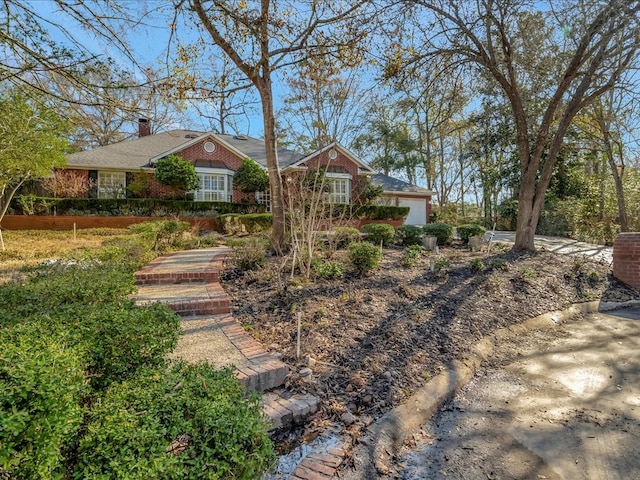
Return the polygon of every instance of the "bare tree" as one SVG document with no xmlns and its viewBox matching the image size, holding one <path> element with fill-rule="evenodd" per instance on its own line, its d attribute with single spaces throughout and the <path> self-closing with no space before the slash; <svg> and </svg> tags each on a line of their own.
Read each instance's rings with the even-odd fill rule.
<svg viewBox="0 0 640 480">
<path fill-rule="evenodd" d="M 418 54 L 396 55 L 387 70 L 392 74 L 401 69 L 406 60 L 412 64 L 431 60 L 434 56 L 445 55 L 456 59 L 460 65 L 472 64 L 497 83 L 508 100 L 513 114 L 520 165 L 520 185 L 515 249 L 534 250 L 534 235 L 556 160 L 566 133 L 576 114 L 618 83 L 622 75 L 636 59 L 638 48 L 638 19 L 640 0 L 591 1 L 578 3 L 553 1 L 545 8 L 515 0 L 487 0 L 462 3 L 456 0 L 412 0 L 407 7 L 412 11 L 422 8 L 432 17 L 427 23 L 421 16 L 422 45 Z"/>
</svg>

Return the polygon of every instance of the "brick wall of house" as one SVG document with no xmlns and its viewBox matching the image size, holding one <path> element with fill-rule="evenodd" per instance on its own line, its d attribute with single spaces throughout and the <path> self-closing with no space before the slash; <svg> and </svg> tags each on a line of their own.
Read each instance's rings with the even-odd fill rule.
<svg viewBox="0 0 640 480">
<path fill-rule="evenodd" d="M 306 162 L 309 169 L 324 168 L 342 168 L 346 170 L 346 172 L 352 176 L 351 189 L 351 199 L 352 203 L 355 203 L 357 194 L 355 187 L 359 176 L 358 173 L 358 165 L 356 164 L 339 150 L 335 149 L 338 154 L 335 159 L 330 159 L 329 154 L 330 149 L 323 152 Z"/>
<path fill-rule="evenodd" d="M 216 149 L 212 152 L 206 152 L 204 149 L 204 143 L 209 140 L 197 143 L 177 153 L 182 158 L 195 164 L 198 161 L 202 161 L 223 164 L 228 170 L 236 171 L 242 164 L 244 157 L 240 157 L 235 153 L 215 141 Z M 255 194 L 246 194 L 234 188 L 232 201 L 237 202 L 243 201 L 255 202 Z"/>
<path fill-rule="evenodd" d="M 200 160 L 203 161 L 209 161 L 215 163 L 222 163 L 230 170 L 235 171 L 242 165 L 243 158 L 214 141 L 216 147 L 214 151 L 210 153 L 204 150 L 204 142 L 199 142 L 177 153 L 180 157 L 193 163 Z"/>
<path fill-rule="evenodd" d="M 623 282 L 635 288 L 640 290 L 640 233 L 622 233 L 616 238 L 613 249 L 613 272 L 614 276 Z"/>
</svg>

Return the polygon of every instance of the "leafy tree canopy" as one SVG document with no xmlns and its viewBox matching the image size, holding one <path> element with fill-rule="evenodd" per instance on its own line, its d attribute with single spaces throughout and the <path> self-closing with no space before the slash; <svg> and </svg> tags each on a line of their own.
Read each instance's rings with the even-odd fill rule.
<svg viewBox="0 0 640 480">
<path fill-rule="evenodd" d="M 242 164 L 235 173 L 233 178 L 234 186 L 241 191 L 246 193 L 266 191 L 269 187 L 269 180 L 267 172 L 251 158 L 245 158 Z"/>
<path fill-rule="evenodd" d="M 199 185 L 199 179 L 194 166 L 187 161 L 176 155 L 169 155 L 155 163 L 155 178 L 162 184 L 177 189 L 188 191 L 197 189 Z"/>
<path fill-rule="evenodd" d="M 24 93 L 17 89 L 0 91 L 0 155 L 0 221 L 5 214 L 12 197 L 25 181 L 48 176 L 54 168 L 62 167 L 66 164 L 65 152 L 68 148 L 68 143 L 65 137 L 67 126 L 53 111 L 41 104 L 28 98 Z"/>
</svg>

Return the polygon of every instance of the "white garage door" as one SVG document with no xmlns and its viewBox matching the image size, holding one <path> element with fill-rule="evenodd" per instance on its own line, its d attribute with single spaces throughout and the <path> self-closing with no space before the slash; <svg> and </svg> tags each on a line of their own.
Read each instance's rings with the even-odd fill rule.
<svg viewBox="0 0 640 480">
<path fill-rule="evenodd" d="M 412 225 L 422 225 L 426 224 L 426 203 L 425 199 L 398 198 L 398 206 L 405 207 L 410 207 L 409 213 L 405 221 L 405 224 Z"/>
</svg>

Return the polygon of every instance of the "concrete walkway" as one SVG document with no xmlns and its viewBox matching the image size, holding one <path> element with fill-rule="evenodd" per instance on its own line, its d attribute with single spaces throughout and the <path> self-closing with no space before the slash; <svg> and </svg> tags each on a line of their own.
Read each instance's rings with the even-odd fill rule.
<svg viewBox="0 0 640 480">
<path fill-rule="evenodd" d="M 169 355 L 172 360 L 180 359 L 191 362 L 207 362 L 217 368 L 231 366 L 235 368 L 236 375 L 245 388 L 261 392 L 270 391 L 264 411 L 270 419 L 274 429 L 303 422 L 306 416 L 315 412 L 319 405 L 319 399 L 308 395 L 300 397 L 289 395 L 278 389 L 283 385 L 288 373 L 288 366 L 264 349 L 262 345 L 247 333 L 231 314 L 231 302 L 219 283 L 219 276 L 223 262 L 230 251 L 227 246 L 179 252 L 157 258 L 136 273 L 137 294 L 135 303 L 142 305 L 157 302 L 164 303 L 181 317 L 182 332 L 176 350 Z"/>
<path fill-rule="evenodd" d="M 607 246 L 591 244 L 586 243 L 567 238 L 536 235 L 533 242 L 538 249 L 542 248 L 549 251 L 562 254 L 583 255 L 592 259 L 604 261 L 611 264 L 613 260 L 613 248 Z M 514 243 L 515 239 L 515 232 L 500 231 L 496 231 L 493 235 L 491 231 L 486 233 L 485 238 L 488 242 L 491 238 L 493 242 L 501 242 Z"/>
</svg>

